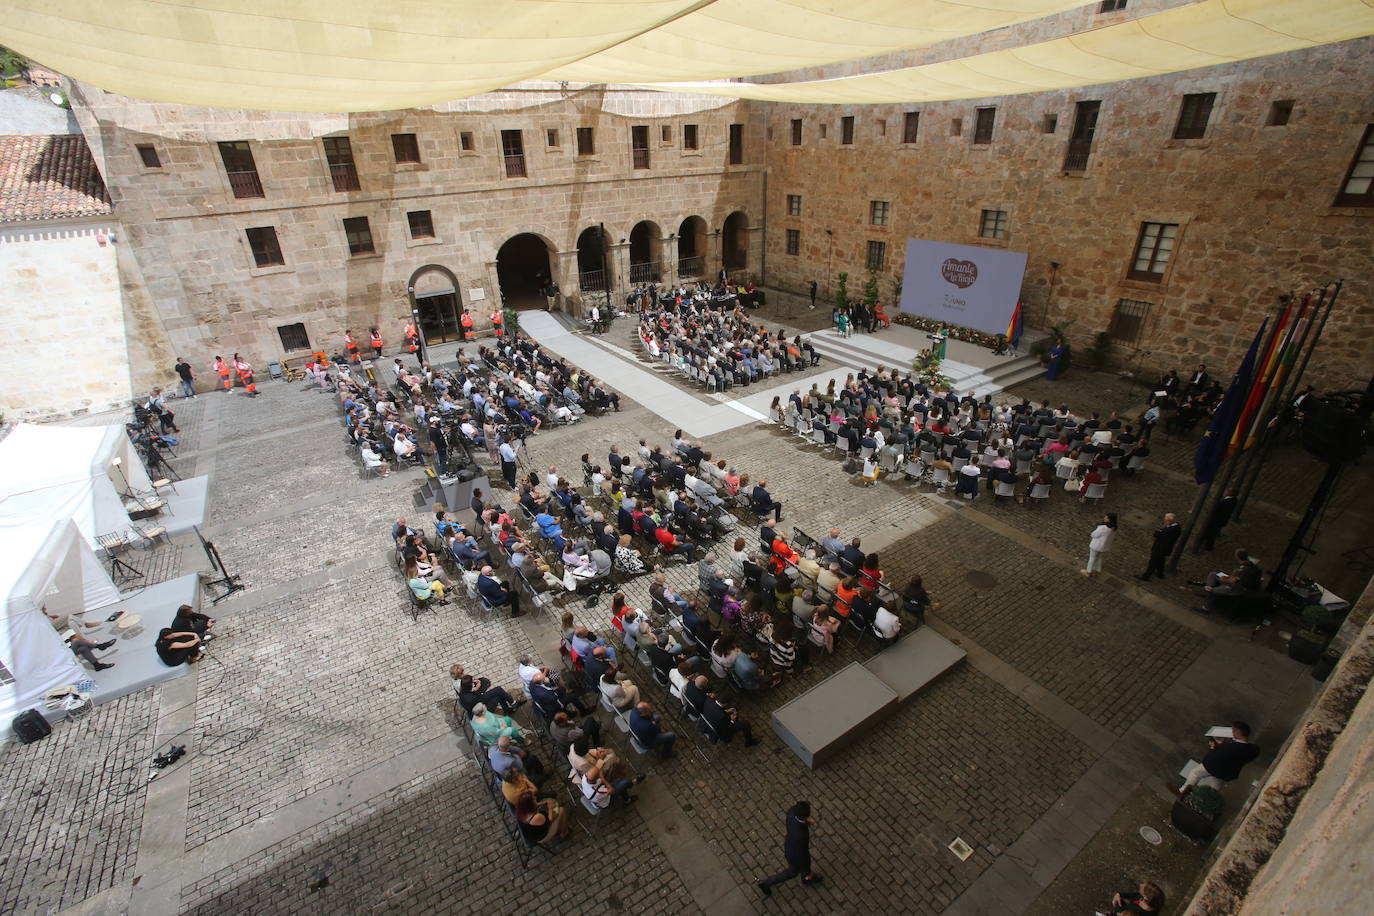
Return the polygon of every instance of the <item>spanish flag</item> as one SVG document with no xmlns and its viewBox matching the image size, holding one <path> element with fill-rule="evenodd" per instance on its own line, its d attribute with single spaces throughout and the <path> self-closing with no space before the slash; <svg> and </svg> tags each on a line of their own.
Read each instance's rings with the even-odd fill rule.
<svg viewBox="0 0 1374 916">
<path fill-rule="evenodd" d="M 1015 348 L 1019 343 L 1023 328 L 1022 309 L 1022 303 L 1018 300 L 1010 320 L 1006 334 L 1007 340 L 1011 347 Z"/>
</svg>

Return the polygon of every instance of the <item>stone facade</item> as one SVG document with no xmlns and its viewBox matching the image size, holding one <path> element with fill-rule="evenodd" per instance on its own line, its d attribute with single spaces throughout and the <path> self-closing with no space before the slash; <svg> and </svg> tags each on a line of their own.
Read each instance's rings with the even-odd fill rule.
<svg viewBox="0 0 1374 916">
<path fill-rule="evenodd" d="M 313 349 L 338 350 L 346 328 L 363 342 L 371 325 L 379 326 L 390 349 L 399 345 L 411 305 L 408 292 L 452 287 L 442 267 L 458 279 L 457 297 L 483 327 L 500 294 L 496 260 L 505 241 L 530 232 L 543 241 L 566 308 L 578 309 L 578 239 L 582 231 L 604 225 L 610 244 L 607 262 L 614 290 L 623 295 L 630 280 L 630 234 L 641 221 L 650 221 L 651 257 L 666 266 L 665 279 L 676 279 L 677 237 L 684 219 L 701 217 L 702 267 L 709 274 L 720 268 L 722 229 L 731 213 L 742 212 L 756 258 L 761 250 L 763 123 L 750 120 L 748 103 L 627 91 L 527 87 L 429 109 L 341 116 L 216 110 L 140 102 L 77 84 L 71 91 L 74 109 L 105 175 L 136 259 L 137 274 L 125 277 L 155 304 L 132 331 L 152 346 L 148 367 L 136 366 L 136 385 L 165 381 L 174 356 L 184 354 L 204 372 L 214 355 L 240 351 L 259 366 L 288 354 L 277 328 L 300 322 Z M 236 198 L 216 143 L 248 140 L 263 196 Z M 337 191 L 321 138 L 348 137 L 358 190 Z M 259 268 L 244 230 L 272 226 L 285 263 Z M 342 220 L 366 216 L 374 252 L 352 255 Z M 508 177 L 501 132 L 521 131 L 525 177 Z M 649 168 L 632 167 L 631 128 L 647 128 Z M 393 134 L 415 134 L 419 161 L 397 163 Z M 744 124 L 742 163 L 728 163 L 730 124 Z M 428 210 L 434 236 L 413 238 L 408 213 Z M 594 152 L 578 154 L 578 128 L 592 128 Z M 145 166 L 138 146 L 153 146 L 159 165 Z M 695 124 L 697 149 L 684 149 L 684 130 Z"/>
<path fill-rule="evenodd" d="M 829 292 L 839 271 L 849 272 L 851 296 L 863 285 L 869 241 L 886 242 L 882 289 L 886 300 L 901 269 L 908 236 L 1029 252 L 1022 296 L 1031 326 L 1064 326 L 1071 343 L 1083 346 L 1111 326 L 1120 299 L 1149 303 L 1139 341 L 1114 347 L 1119 364 L 1149 372 L 1206 361 L 1221 376 L 1233 370 L 1265 312 L 1280 295 L 1343 279 L 1346 284 L 1309 371 L 1312 382 L 1335 387 L 1363 387 L 1374 366 L 1374 209 L 1332 206 L 1374 112 L 1374 39 L 1365 39 L 1243 63 L 1063 92 L 904 106 L 835 106 L 765 105 L 768 181 L 767 281 L 800 292 L 814 278 Z M 1155 283 L 1129 277 L 1142 222 L 1177 224 L 1178 239 L 1167 268 Z M 1077 103 L 1100 99 L 1101 110 L 1084 169 L 1066 168 Z M 1202 137 L 1173 140 L 1183 94 L 1217 93 Z M 980 237 L 984 210 L 1006 213 L 1005 238 Z M 978 108 L 997 109 L 990 143 L 974 143 Z M 887 226 L 870 225 L 870 201 L 890 203 Z M 903 143 L 906 112 L 920 112 L 916 142 Z M 1274 125 L 1275 102 L 1293 102 L 1287 124 Z M 842 144 L 842 117 L 855 117 L 853 144 Z M 787 254 L 787 229 L 798 231 L 799 254 Z M 802 145 L 792 146 L 792 119 L 802 121 Z M 800 196 L 800 216 L 789 215 L 789 195 Z"/>
</svg>

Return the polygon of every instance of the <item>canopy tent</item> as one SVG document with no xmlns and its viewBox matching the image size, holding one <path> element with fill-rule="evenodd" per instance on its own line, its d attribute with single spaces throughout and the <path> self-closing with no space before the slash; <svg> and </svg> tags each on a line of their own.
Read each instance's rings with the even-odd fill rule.
<svg viewBox="0 0 1374 916">
<path fill-rule="evenodd" d="M 780 101 L 865 103 L 974 98 L 1100 83 L 1212 65 L 1374 34 L 1374 0 L 1209 0 L 1035 45 L 918 67 L 840 79 L 760 84 L 669 81 L 731 79 L 869 58 L 1009 26 L 1084 5 L 1080 0 L 762 0 L 396 0 L 383 4 L 351 0 L 248 0 L 216 5 L 193 0 L 11 0 L 0 23 L 0 42 L 53 68 L 110 91 L 152 100 L 233 108 L 326 112 L 387 110 L 447 102 L 535 79 L 635 84 L 648 88 Z"/>
<path fill-rule="evenodd" d="M 122 425 L 82 427 L 49 426 L 21 423 L 0 444 L 0 530 L 31 527 L 40 519 L 71 519 L 92 549 L 98 546 L 96 536 L 109 533 L 129 534 L 132 525 L 124 503 L 124 492 L 149 492 L 151 484 L 146 471 Z"/>
<path fill-rule="evenodd" d="M 0 530 L 0 581 L 5 583 L 6 610 L 0 621 L 0 662 L 9 673 L 0 686 L 0 722 L 8 722 L 21 711 L 40 706 L 46 693 L 55 687 L 77 683 L 89 677 L 43 611 L 59 616 L 102 607 L 118 600 L 117 588 L 69 518 L 49 523 L 10 527 Z"/>
</svg>

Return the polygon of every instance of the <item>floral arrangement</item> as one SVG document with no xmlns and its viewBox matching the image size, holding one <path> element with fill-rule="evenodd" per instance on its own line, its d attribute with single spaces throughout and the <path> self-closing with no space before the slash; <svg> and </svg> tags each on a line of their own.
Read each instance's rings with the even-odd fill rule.
<svg viewBox="0 0 1374 916">
<path fill-rule="evenodd" d="M 992 349 L 997 349 L 1003 336 L 998 334 L 991 334 L 971 329 L 943 323 L 935 320 L 906 313 L 899 313 L 893 317 L 894 322 L 932 333 L 943 327 L 947 330 L 949 337 Z"/>
<path fill-rule="evenodd" d="M 929 387 L 947 389 L 952 387 L 952 381 L 940 371 L 942 360 L 937 357 L 930 351 L 926 350 L 921 352 L 912 362 L 911 367 L 914 375 L 923 383 Z"/>
</svg>

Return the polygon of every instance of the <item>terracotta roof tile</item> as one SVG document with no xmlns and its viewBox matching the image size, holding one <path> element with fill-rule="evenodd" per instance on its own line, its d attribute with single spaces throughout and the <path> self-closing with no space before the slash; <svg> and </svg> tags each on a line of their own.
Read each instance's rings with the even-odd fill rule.
<svg viewBox="0 0 1374 916">
<path fill-rule="evenodd" d="M 112 208 L 104 183 L 84 137 L 80 135 L 56 135 L 52 136 L 0 136 L 0 223 L 94 216 L 112 213 Z"/>
</svg>

